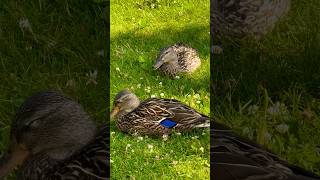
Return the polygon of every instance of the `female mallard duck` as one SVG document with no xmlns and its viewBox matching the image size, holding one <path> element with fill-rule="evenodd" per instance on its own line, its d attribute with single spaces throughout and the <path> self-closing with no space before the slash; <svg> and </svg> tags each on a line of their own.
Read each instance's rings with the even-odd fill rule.
<svg viewBox="0 0 320 180">
<path fill-rule="evenodd" d="M 140 102 L 137 96 L 128 90 L 123 90 L 116 95 L 114 102 L 114 106 L 110 115 L 117 118 L 117 127 L 124 132 L 131 134 L 137 134 L 159 136 L 167 136 L 174 130 L 177 132 L 188 131 L 193 129 L 200 128 L 209 127 L 210 123 L 209 118 L 199 113 L 193 109 L 187 106 L 176 100 L 172 99 L 163 99 L 153 98 Z"/>
<path fill-rule="evenodd" d="M 250 180 L 248 179 L 257 180 L 315 180 L 320 178 L 316 175 L 301 168 L 290 164 L 282 160 L 272 153 L 264 148 L 255 143 L 234 134 L 230 129 L 223 125 L 216 122 L 212 122 L 211 127 L 211 165 L 213 172 L 213 178 L 221 180 Z"/>
<path fill-rule="evenodd" d="M 256 39 L 260 39 L 264 35 L 269 32 L 273 29 L 277 21 L 287 13 L 290 7 L 290 0 L 211 0 L 211 32 L 214 40 L 219 41 L 221 40 L 221 36 L 232 38 L 241 38 L 247 36 L 252 36 Z M 214 46 L 213 51 L 219 52 L 219 46 Z"/>
<path fill-rule="evenodd" d="M 175 44 L 173 45 L 168 47 L 162 50 L 158 56 L 158 57 L 154 66 L 155 69 L 158 69 L 165 74 L 169 75 L 170 76 L 174 76 L 180 73 L 191 73 L 197 69 L 201 64 L 201 63 L 200 59 L 196 50 L 190 47 L 180 44 Z"/>
<path fill-rule="evenodd" d="M 19 166 L 18 179 L 31 180 L 43 180 L 70 179 L 85 180 L 108 179 L 110 174 L 109 166 L 108 129 L 105 125 L 100 131 L 97 131 L 96 125 L 90 119 L 88 115 L 79 104 L 57 92 L 49 91 L 37 93 L 29 98 L 28 98 L 20 108 L 17 113 L 11 127 L 11 140 L 9 149 L 7 153 L 0 161 L 0 180 L 4 177 L 11 171 Z"/>
</svg>

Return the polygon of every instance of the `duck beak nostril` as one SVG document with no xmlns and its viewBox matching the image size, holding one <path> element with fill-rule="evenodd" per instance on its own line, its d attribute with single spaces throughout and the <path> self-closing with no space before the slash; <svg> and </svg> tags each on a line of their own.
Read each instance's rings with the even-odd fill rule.
<svg viewBox="0 0 320 180">
<path fill-rule="evenodd" d="M 153 65 L 155 66 L 153 66 L 155 70 L 159 68 L 163 65 L 164 62 L 162 61 L 158 61 Z"/>
<path fill-rule="evenodd" d="M 20 144 L 12 143 L 8 151 L 0 160 L 0 179 L 2 179 L 3 178 L 18 166 L 21 165 L 28 156 L 29 154 L 28 150 L 26 149 L 24 145 Z"/>
</svg>

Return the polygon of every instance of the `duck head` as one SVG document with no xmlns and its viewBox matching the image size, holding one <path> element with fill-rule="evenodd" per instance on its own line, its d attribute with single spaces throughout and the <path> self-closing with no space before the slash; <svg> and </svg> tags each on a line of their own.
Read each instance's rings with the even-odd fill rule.
<svg viewBox="0 0 320 180">
<path fill-rule="evenodd" d="M 139 106 L 140 102 L 139 98 L 133 93 L 130 91 L 126 89 L 121 91 L 116 95 L 116 96 L 114 101 L 112 110 L 111 115 L 112 118 L 121 116 L 130 112 L 137 108 Z"/>
<path fill-rule="evenodd" d="M 0 179 L 7 175 L 12 170 L 22 164 L 27 158 L 37 154 L 38 153 L 44 153 L 54 160 L 62 160 L 68 157 L 88 143 L 93 139 L 96 133 L 96 127 L 93 121 L 91 121 L 88 115 L 79 104 L 57 92 L 51 91 L 37 93 L 27 99 L 18 110 L 11 126 L 10 143 L 9 149 L 6 153 L 0 160 Z"/>
<path fill-rule="evenodd" d="M 156 69 L 160 68 L 163 64 L 167 64 L 176 62 L 178 61 L 178 57 L 176 53 L 172 47 L 169 48 L 162 51 L 157 59 L 155 64 L 154 65 L 154 69 Z"/>
</svg>

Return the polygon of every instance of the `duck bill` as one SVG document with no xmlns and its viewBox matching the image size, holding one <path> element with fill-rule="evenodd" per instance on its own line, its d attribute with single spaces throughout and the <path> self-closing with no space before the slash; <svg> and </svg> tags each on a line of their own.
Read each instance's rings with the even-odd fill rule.
<svg viewBox="0 0 320 180">
<path fill-rule="evenodd" d="M 110 115 L 111 117 L 112 118 L 113 118 L 118 114 L 120 110 L 119 106 L 114 106 L 112 110 Z"/>
<path fill-rule="evenodd" d="M 24 160 L 28 157 L 29 153 L 27 149 L 23 145 L 15 143 L 12 143 L 8 151 L 0 160 L 0 179 L 2 179 L 6 176 L 13 170 L 24 162 Z"/>
<path fill-rule="evenodd" d="M 164 63 L 164 62 L 160 60 L 156 62 L 153 67 L 154 67 L 155 70 L 161 67 Z"/>
</svg>

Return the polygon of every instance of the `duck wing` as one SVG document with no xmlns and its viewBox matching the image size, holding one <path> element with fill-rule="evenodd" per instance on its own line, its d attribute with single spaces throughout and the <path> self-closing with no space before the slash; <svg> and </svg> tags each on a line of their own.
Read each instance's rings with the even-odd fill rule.
<svg viewBox="0 0 320 180">
<path fill-rule="evenodd" d="M 227 127 L 217 122 L 211 122 L 211 159 L 211 164 L 213 171 L 212 175 L 214 179 L 225 180 L 239 180 L 243 179 L 250 180 L 287 180 L 312 180 L 319 179 L 318 176 L 299 167 L 292 165 L 285 161 L 280 159 L 274 154 L 265 148 L 249 140 L 235 134 Z"/>
<path fill-rule="evenodd" d="M 109 144 L 109 129 L 107 126 L 103 126 L 103 127 L 92 142 L 84 148 L 78 153 L 71 157 L 61 165 L 58 168 L 54 173 L 52 179 L 58 179 L 79 180 L 97 180 L 101 179 L 105 180 L 110 178 L 110 166 L 109 162 L 110 156 L 108 142 Z"/>
</svg>

